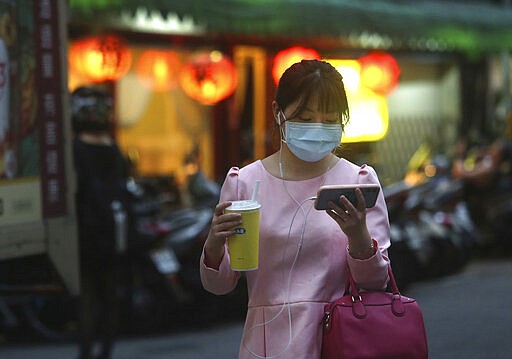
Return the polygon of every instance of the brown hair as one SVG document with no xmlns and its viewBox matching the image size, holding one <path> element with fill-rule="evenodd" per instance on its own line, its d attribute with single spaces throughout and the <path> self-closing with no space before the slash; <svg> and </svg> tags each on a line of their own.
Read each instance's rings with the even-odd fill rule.
<svg viewBox="0 0 512 359">
<path fill-rule="evenodd" d="M 289 105 L 299 100 L 297 109 L 290 119 L 297 115 L 305 109 L 311 99 L 317 97 L 319 109 L 325 112 L 338 112 L 343 127 L 349 122 L 349 108 L 342 76 L 332 65 L 326 62 L 318 60 L 304 60 L 294 64 L 287 69 L 283 74 L 280 80 L 276 93 L 275 100 L 282 111 Z"/>
</svg>

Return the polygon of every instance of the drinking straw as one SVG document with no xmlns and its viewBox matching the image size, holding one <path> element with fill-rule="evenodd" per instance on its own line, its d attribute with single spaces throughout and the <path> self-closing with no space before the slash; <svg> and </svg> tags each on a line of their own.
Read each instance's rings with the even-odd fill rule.
<svg viewBox="0 0 512 359">
<path fill-rule="evenodd" d="M 256 180 L 255 182 L 255 186 L 254 186 L 251 198 L 252 201 L 257 201 L 259 189 L 260 184 L 261 180 Z"/>
</svg>

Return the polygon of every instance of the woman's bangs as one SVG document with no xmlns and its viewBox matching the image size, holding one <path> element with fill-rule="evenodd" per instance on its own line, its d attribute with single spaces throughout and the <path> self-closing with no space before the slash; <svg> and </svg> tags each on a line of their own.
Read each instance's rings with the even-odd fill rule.
<svg viewBox="0 0 512 359">
<path fill-rule="evenodd" d="M 318 101 L 318 110 L 325 113 L 337 112 L 340 113 L 345 112 L 345 102 L 342 95 L 343 93 L 336 84 L 330 81 L 318 81 L 315 85 L 315 89 L 313 95 Z"/>
</svg>

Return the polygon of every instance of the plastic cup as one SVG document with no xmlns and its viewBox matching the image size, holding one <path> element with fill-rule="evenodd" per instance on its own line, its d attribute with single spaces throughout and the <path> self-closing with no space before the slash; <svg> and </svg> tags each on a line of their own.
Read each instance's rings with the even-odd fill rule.
<svg viewBox="0 0 512 359">
<path fill-rule="evenodd" d="M 236 271 L 248 271 L 258 269 L 259 249 L 259 229 L 260 209 L 261 205 L 256 201 L 252 200 L 243 200 L 241 201 L 232 201 L 232 205 L 225 210 L 226 213 L 240 213 L 242 217 L 242 224 L 232 229 L 237 233 L 228 238 L 228 252 L 229 252 L 231 268 Z"/>
</svg>

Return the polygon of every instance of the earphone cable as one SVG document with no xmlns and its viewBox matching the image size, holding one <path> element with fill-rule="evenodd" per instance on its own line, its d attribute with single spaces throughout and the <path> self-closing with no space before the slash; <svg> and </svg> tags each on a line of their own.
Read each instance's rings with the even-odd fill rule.
<svg viewBox="0 0 512 359">
<path fill-rule="evenodd" d="M 306 215 L 302 226 L 300 240 L 292 264 L 288 273 L 288 276 L 286 284 L 286 291 L 285 300 L 282 305 L 280 310 L 270 319 L 255 325 L 248 329 L 247 334 L 257 328 L 268 325 L 280 316 L 286 308 L 287 309 L 289 329 L 289 336 L 287 345 L 278 353 L 272 356 L 260 355 L 251 350 L 243 341 L 244 348 L 252 355 L 261 359 L 270 359 L 277 358 L 285 352 L 291 344 L 292 340 L 292 323 L 290 300 L 291 279 L 294 268 L 298 259 L 304 236 L 307 219 L 308 211 Z M 314 197 L 310 197 L 301 202 L 295 211 L 289 228 L 287 239 L 287 244 L 291 236 L 291 230 L 294 222 L 300 208 L 304 212 L 302 205 Z"/>
</svg>

